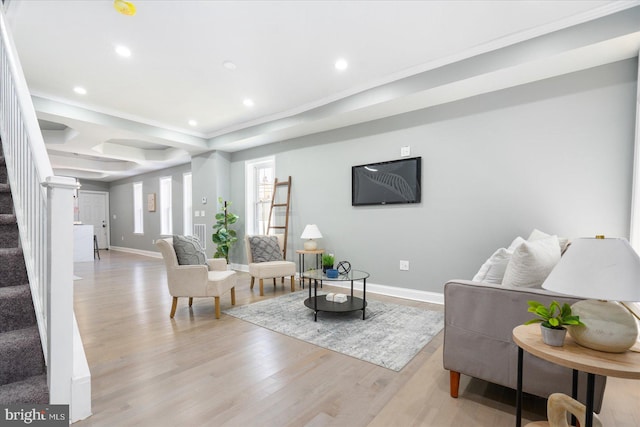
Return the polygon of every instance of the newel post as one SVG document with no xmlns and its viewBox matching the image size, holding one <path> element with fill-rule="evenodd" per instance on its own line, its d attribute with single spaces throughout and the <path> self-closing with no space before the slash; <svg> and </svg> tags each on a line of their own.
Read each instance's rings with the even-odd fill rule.
<svg viewBox="0 0 640 427">
<path fill-rule="evenodd" d="M 73 371 L 73 211 L 73 193 L 79 186 L 74 178 L 50 176 L 42 184 L 47 190 L 47 232 L 46 236 L 47 256 L 47 286 L 46 299 L 47 325 L 48 381 L 51 404 L 71 404 L 71 383 Z"/>
</svg>

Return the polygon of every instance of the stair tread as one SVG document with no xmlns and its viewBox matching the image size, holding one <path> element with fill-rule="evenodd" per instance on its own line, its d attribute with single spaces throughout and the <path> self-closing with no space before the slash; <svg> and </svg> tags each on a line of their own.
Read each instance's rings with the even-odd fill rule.
<svg viewBox="0 0 640 427">
<path fill-rule="evenodd" d="M 11 404 L 49 404 L 49 397 L 46 374 L 42 374 L 29 377 L 23 380 L 3 385 L 0 385 L 0 404 L 8 405 Z"/>
<path fill-rule="evenodd" d="M 31 339 L 36 338 L 39 340 L 39 334 L 37 326 L 33 325 L 24 328 L 3 332 L 0 333 L 0 348 L 7 345 L 7 344 L 16 342 L 27 339 Z"/>
<path fill-rule="evenodd" d="M 17 222 L 15 214 L 0 214 L 0 224 L 14 224 Z"/>
</svg>

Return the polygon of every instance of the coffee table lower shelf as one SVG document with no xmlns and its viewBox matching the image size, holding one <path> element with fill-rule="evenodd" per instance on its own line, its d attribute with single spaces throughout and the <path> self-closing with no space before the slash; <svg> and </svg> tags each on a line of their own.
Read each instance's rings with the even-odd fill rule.
<svg viewBox="0 0 640 427">
<path fill-rule="evenodd" d="M 304 301 L 305 306 L 315 311 L 315 320 L 317 320 L 317 314 L 319 311 L 328 312 L 349 312 L 361 310 L 363 311 L 363 318 L 364 320 L 364 315 L 367 304 L 362 298 L 347 296 L 347 301 L 343 303 L 332 302 L 326 300 L 326 296 L 322 295 L 308 298 Z"/>
</svg>

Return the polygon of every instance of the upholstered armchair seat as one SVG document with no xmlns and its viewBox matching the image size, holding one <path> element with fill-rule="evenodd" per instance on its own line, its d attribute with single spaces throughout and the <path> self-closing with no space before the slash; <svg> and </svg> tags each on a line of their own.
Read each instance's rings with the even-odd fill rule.
<svg viewBox="0 0 640 427">
<path fill-rule="evenodd" d="M 173 298 L 172 308 L 169 317 L 174 317 L 179 297 L 188 297 L 190 307 L 194 297 L 213 297 L 215 302 L 215 317 L 220 319 L 220 297 L 230 291 L 232 305 L 235 305 L 235 296 L 236 276 L 235 272 L 227 269 L 226 259 L 207 259 L 207 265 L 179 265 L 171 238 L 166 239 L 158 239 L 156 243 L 164 259 L 167 273 L 167 282 L 170 294 Z"/>
<path fill-rule="evenodd" d="M 264 296 L 264 279 L 273 279 L 274 287 L 276 284 L 276 278 L 290 277 L 291 285 L 291 292 L 295 291 L 295 278 L 296 266 L 294 262 L 284 260 L 274 261 L 254 262 L 250 245 L 250 236 L 245 236 L 245 245 L 251 280 L 250 288 L 253 290 L 255 278 L 259 279 L 260 296 Z M 276 235 L 281 249 L 283 248 L 284 240 L 283 235 Z"/>
</svg>

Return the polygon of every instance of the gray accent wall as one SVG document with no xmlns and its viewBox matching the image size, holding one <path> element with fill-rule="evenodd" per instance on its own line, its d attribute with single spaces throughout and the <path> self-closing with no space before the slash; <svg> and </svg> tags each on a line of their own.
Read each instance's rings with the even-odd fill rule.
<svg viewBox="0 0 640 427">
<path fill-rule="evenodd" d="M 168 176 L 172 176 L 172 223 L 174 234 L 183 234 L 183 173 L 191 171 L 191 163 L 186 164 L 112 182 L 109 189 L 110 197 L 111 245 L 155 252 L 158 251 L 153 242 L 160 237 L 160 207 L 159 178 Z M 143 210 L 144 234 L 133 234 L 133 182 L 143 182 Z M 147 196 L 150 192 L 156 194 L 157 207 L 155 212 L 149 212 L 147 208 Z"/>
<path fill-rule="evenodd" d="M 92 191 L 98 191 L 109 192 L 110 184 L 106 182 L 83 180 L 79 180 L 81 186 L 79 190 Z"/>
<path fill-rule="evenodd" d="M 195 216 L 195 210 L 205 213 L 204 217 L 201 215 L 193 218 L 193 224 L 204 224 L 206 231 L 206 252 L 208 256 L 212 256 L 215 252 L 215 248 L 211 239 L 216 214 L 220 208 L 218 201 L 219 197 L 227 201 L 231 200 L 229 181 L 230 154 L 216 151 L 215 151 L 192 157 L 192 165 L 193 199 L 192 204 Z M 206 199 L 206 203 L 201 202 L 204 196 Z M 236 206 L 233 206 L 235 212 Z"/>
<path fill-rule="evenodd" d="M 628 237 L 633 163 L 637 61 L 631 59 L 571 74 L 376 121 L 233 153 L 230 166 L 230 191 L 236 212 L 245 217 L 245 161 L 270 155 L 276 156 L 276 176 L 280 179 L 293 178 L 288 258 L 296 261 L 295 250 L 302 248 L 301 232 L 306 224 L 316 223 L 324 236 L 318 246 L 336 254 L 336 260 L 349 260 L 355 268 L 371 272 L 370 283 L 440 293 L 446 280 L 457 278 L 470 279 L 481 265 L 497 248 L 507 246 L 518 235 L 526 238 L 534 228 L 571 238 L 601 234 L 612 237 Z M 399 159 L 401 146 L 411 146 L 411 156 L 421 156 L 423 161 L 421 204 L 362 207 L 351 207 L 351 167 L 358 164 Z M 237 246 L 230 261 L 241 264 L 247 263 L 242 248 Z M 410 271 L 399 271 L 399 260 L 410 261 Z"/>
</svg>

